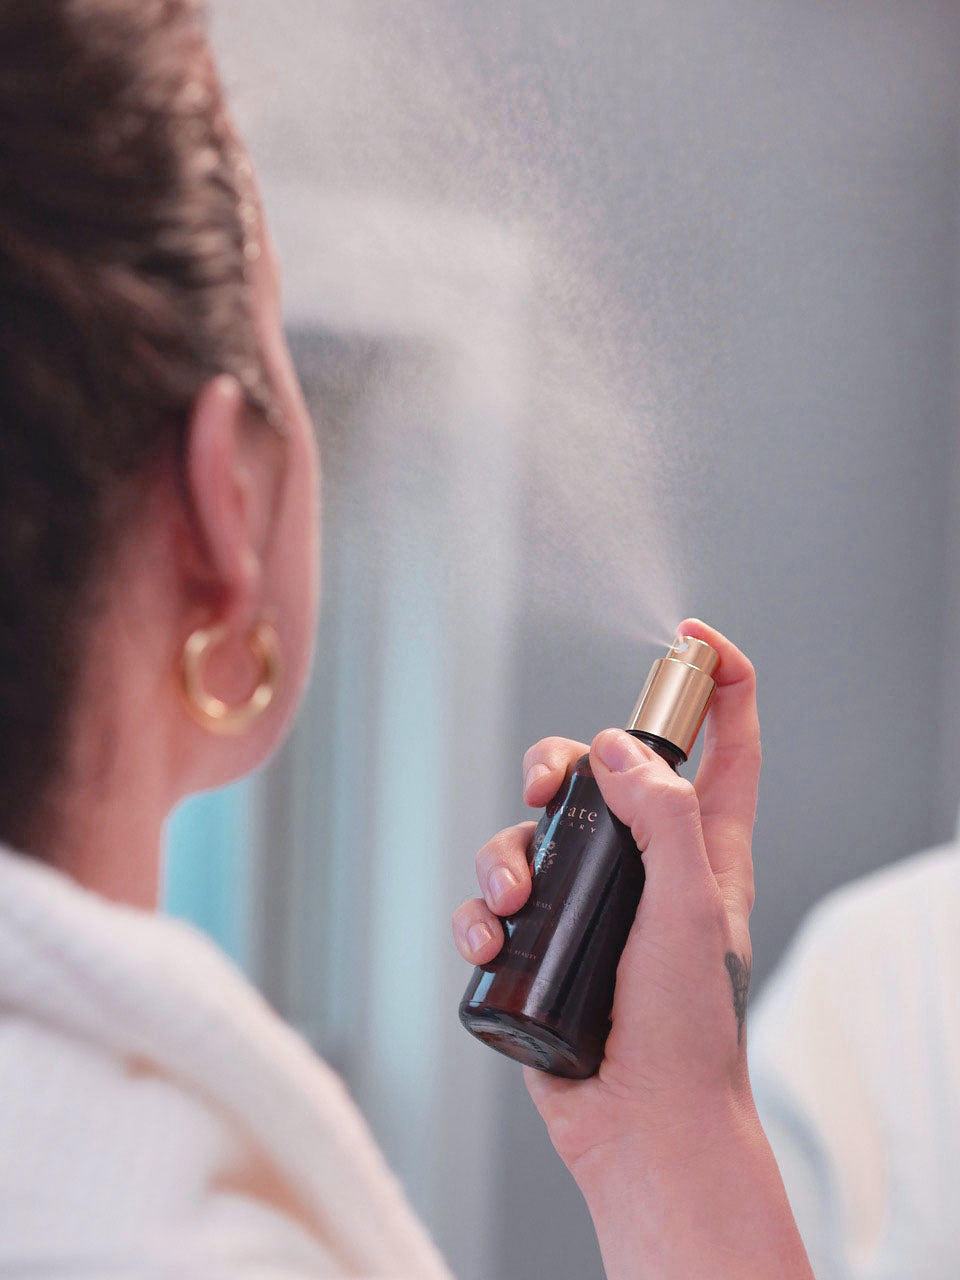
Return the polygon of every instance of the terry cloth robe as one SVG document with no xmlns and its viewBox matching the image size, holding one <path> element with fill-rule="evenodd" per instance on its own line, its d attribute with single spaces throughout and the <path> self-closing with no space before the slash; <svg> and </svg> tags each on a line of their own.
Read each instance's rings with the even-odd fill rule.
<svg viewBox="0 0 960 1280">
<path fill-rule="evenodd" d="M 155 1280 L 305 1280 L 316 1277 L 389 1277 L 394 1280 L 451 1280 L 450 1272 L 411 1209 L 341 1079 L 281 1020 L 220 951 L 190 925 L 111 903 L 50 868 L 0 845 L 0 1280 Z"/>
<path fill-rule="evenodd" d="M 757 1107 L 778 1163 L 817 1280 L 955 1280 L 960 1274 L 960 846 L 950 845 L 898 862 L 830 894 L 809 915 L 748 1018 L 748 1058 Z"/>
</svg>

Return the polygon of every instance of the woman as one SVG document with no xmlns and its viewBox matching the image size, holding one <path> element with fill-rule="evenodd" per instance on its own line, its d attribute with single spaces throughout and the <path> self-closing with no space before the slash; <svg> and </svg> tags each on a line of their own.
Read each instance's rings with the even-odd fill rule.
<svg viewBox="0 0 960 1280">
<path fill-rule="evenodd" d="M 228 121 L 199 16 L 191 0 L 0 0 L 0 716 L 6 744 L 0 776 L 0 1271 L 2 1275 L 263 1277 L 449 1275 L 337 1078 L 274 1016 L 223 958 L 188 927 L 156 916 L 163 821 L 183 795 L 237 778 L 264 761 L 284 736 L 307 678 L 313 636 L 318 574 L 318 463 L 312 429 L 282 336 L 276 268 L 247 159 Z M 647 889 L 619 971 L 613 1030 L 600 1074 L 580 1083 L 527 1072 L 531 1093 L 593 1213 L 609 1276 L 810 1276 L 774 1161 L 753 1107 L 745 1063 L 742 994 L 735 1000 L 723 956 L 732 950 L 749 962 L 750 850 L 759 756 L 753 673 L 744 656 L 706 625 L 687 623 L 721 652 L 718 689 L 696 787 L 675 777 L 653 753 L 617 730 L 599 735 L 590 752 L 605 798 L 646 850 Z M 455 936 L 470 962 L 491 958 L 503 938 L 497 915 L 517 908 L 529 892 L 524 824 L 499 834 L 477 857 L 484 895 L 455 914 Z M 582 745 L 550 739 L 528 753 L 524 798 L 542 806 Z"/>
</svg>

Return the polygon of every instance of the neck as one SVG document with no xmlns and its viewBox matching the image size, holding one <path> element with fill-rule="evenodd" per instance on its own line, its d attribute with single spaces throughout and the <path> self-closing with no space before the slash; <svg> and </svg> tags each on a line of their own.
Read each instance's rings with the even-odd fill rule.
<svg viewBox="0 0 960 1280">
<path fill-rule="evenodd" d="M 156 806 L 140 803 L 136 807 L 106 804 L 86 805 L 69 803 L 58 807 L 61 824 L 54 839 L 36 851 L 46 862 L 67 874 L 79 884 L 114 901 L 149 911 L 157 910 L 160 890 L 164 814 Z"/>
<path fill-rule="evenodd" d="M 152 672 L 173 664 L 148 651 L 150 636 L 133 634 L 128 644 L 115 642 L 113 651 L 102 650 L 94 637 L 88 671 L 115 673 L 111 683 L 83 687 L 69 736 L 71 745 L 62 781 L 55 791 L 47 835 L 31 850 L 84 886 L 114 901 L 147 910 L 156 910 L 160 892 L 164 823 L 178 796 L 176 761 L 182 755 L 170 709 L 174 702 L 165 680 L 157 681 Z M 126 636 L 122 627 L 103 628 L 108 634 Z"/>
<path fill-rule="evenodd" d="M 49 838 L 36 850 L 43 859 L 89 889 L 115 901 L 147 910 L 155 910 L 159 900 L 164 822 L 170 806 L 158 743 L 140 743 L 133 734 L 114 724 L 111 732 L 81 734 L 67 782 L 57 796 L 55 821 Z"/>
</svg>

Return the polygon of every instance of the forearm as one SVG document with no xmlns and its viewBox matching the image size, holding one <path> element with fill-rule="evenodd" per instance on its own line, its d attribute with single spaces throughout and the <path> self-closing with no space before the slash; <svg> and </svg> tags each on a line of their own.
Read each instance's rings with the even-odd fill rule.
<svg viewBox="0 0 960 1280">
<path fill-rule="evenodd" d="M 734 1108 L 713 1129 L 709 1140 L 666 1140 L 620 1144 L 617 1152 L 598 1150 L 575 1174 L 591 1211 L 608 1280 L 771 1280 L 814 1280 L 772 1151 L 751 1102 L 748 1107 Z"/>
</svg>

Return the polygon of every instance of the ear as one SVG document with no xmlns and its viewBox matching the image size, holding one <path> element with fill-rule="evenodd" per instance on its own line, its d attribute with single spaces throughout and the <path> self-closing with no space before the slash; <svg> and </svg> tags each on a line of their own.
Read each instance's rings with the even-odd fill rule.
<svg viewBox="0 0 960 1280">
<path fill-rule="evenodd" d="M 259 548 L 260 502 L 244 445 L 244 395 L 236 378 L 223 374 L 207 382 L 196 397 L 189 421 L 185 446 L 185 478 L 197 548 L 196 575 L 200 594 L 209 599 L 216 621 L 231 628 L 248 626 L 253 618 L 260 595 L 261 563 Z"/>
</svg>

